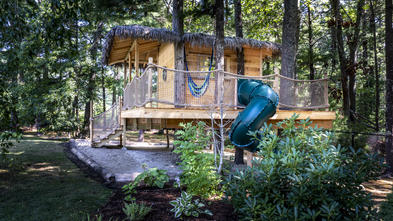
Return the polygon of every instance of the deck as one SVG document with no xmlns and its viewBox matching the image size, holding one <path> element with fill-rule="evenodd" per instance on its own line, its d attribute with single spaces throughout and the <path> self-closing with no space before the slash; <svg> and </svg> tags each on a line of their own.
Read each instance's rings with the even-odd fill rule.
<svg viewBox="0 0 393 221">
<path fill-rule="evenodd" d="M 149 129 L 174 128 L 179 128 L 179 122 L 189 122 L 199 120 L 210 122 L 212 117 L 215 119 L 220 119 L 220 114 L 217 112 L 212 113 L 212 111 L 199 109 L 190 109 L 168 108 L 145 108 L 135 108 L 131 110 L 127 110 L 121 111 L 121 118 L 127 122 L 127 129 L 134 129 L 138 128 Z M 299 115 L 298 120 L 303 120 L 309 118 L 312 122 L 312 126 L 322 127 L 328 129 L 332 128 L 335 117 L 335 112 L 329 111 L 321 111 L 289 110 L 280 110 L 278 109 L 275 115 L 269 119 L 268 123 L 276 123 L 290 117 L 295 113 Z M 223 120 L 230 121 L 234 120 L 242 109 L 237 110 L 226 110 L 223 115 Z"/>
</svg>

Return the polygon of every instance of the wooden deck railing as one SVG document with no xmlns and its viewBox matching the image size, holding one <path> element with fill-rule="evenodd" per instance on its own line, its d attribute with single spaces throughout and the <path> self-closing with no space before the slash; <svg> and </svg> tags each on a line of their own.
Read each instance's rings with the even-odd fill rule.
<svg viewBox="0 0 393 221">
<path fill-rule="evenodd" d="M 131 82 L 127 84 L 124 90 L 123 101 L 123 110 L 137 107 L 160 108 L 171 108 L 176 107 L 206 109 L 218 107 L 221 101 L 224 107 L 235 109 L 241 106 L 237 106 L 237 84 L 239 79 L 245 79 L 261 81 L 271 86 L 283 99 L 280 100 L 279 107 L 290 109 L 303 109 L 307 110 L 324 109 L 329 108 L 328 97 L 328 79 L 306 80 L 292 79 L 281 75 L 277 73 L 266 76 L 249 76 L 239 75 L 227 72 L 215 70 L 210 72 L 211 77 L 208 83 L 208 87 L 201 97 L 196 97 L 191 94 L 188 84 L 187 76 L 190 75 L 194 82 L 199 85 L 203 84 L 206 76 L 210 73 L 207 71 L 185 71 L 173 69 L 157 65 L 149 62 L 141 76 L 133 78 Z M 185 98 L 183 103 L 180 103 L 175 100 L 175 83 L 174 79 L 176 74 L 183 75 L 186 83 L 185 90 L 183 95 Z"/>
</svg>

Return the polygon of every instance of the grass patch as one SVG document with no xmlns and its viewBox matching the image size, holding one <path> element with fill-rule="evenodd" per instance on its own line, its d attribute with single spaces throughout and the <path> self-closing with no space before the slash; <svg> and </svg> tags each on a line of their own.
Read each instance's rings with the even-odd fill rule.
<svg viewBox="0 0 393 221">
<path fill-rule="evenodd" d="M 12 174 L 9 170 L 0 169 L 0 220 L 83 220 L 87 213 L 91 213 L 105 203 L 111 193 L 111 191 L 95 181 L 90 179 L 77 168 L 65 155 L 60 141 L 40 139 L 30 135 L 25 137 L 22 141 L 10 150 L 12 155 L 23 163 L 25 169 L 17 174 Z"/>
</svg>

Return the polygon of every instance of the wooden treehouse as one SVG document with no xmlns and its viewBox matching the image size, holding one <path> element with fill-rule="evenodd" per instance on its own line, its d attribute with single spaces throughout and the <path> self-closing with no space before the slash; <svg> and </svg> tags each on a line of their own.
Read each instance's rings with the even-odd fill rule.
<svg viewBox="0 0 393 221">
<path fill-rule="evenodd" d="M 198 33 L 185 33 L 184 38 L 184 53 L 176 54 L 175 46 L 181 39 L 173 32 L 169 30 L 134 25 L 115 27 L 107 34 L 103 54 L 103 63 L 107 65 L 124 65 L 124 93 L 120 102 L 105 112 L 92 119 L 91 127 L 91 139 L 94 146 L 103 146 L 110 140 L 125 134 L 126 130 L 149 129 L 179 128 L 179 123 L 198 120 L 209 122 L 213 119 L 221 119 L 232 122 L 245 107 L 238 100 L 238 85 L 241 79 L 254 79 L 269 85 L 279 95 L 280 99 L 276 113 L 267 121 L 271 123 L 280 121 L 291 116 L 295 113 L 299 114 L 299 120 L 308 118 L 320 127 L 331 128 L 336 115 L 328 110 L 328 79 L 308 80 L 302 80 L 290 79 L 280 75 L 277 70 L 274 75 L 262 76 L 263 63 L 266 58 L 280 56 L 280 46 L 274 43 L 255 40 L 230 37 L 225 38 L 224 65 L 224 70 L 214 70 L 214 36 Z M 243 48 L 244 54 L 244 68 L 245 75 L 237 75 L 237 59 L 236 48 Z M 186 70 L 175 70 L 175 62 L 183 62 Z M 125 136 L 122 136 L 122 145 L 125 141 Z M 176 61 L 175 57 L 181 57 L 180 61 Z"/>
</svg>

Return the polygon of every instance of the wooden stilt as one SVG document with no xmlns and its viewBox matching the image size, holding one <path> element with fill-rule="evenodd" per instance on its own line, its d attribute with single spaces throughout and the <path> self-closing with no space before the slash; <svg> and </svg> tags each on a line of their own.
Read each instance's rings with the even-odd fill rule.
<svg viewBox="0 0 393 221">
<path fill-rule="evenodd" d="M 123 128 L 122 141 L 121 145 L 124 147 L 126 144 L 126 119 L 124 118 L 122 118 L 122 124 Z"/>
<path fill-rule="evenodd" d="M 169 135 L 169 130 L 170 129 L 166 128 L 166 136 L 167 144 L 167 148 L 171 147 L 170 146 Z"/>
<path fill-rule="evenodd" d="M 91 99 L 90 104 L 90 120 L 89 118 L 90 122 L 89 126 L 90 134 L 90 138 L 89 136 L 91 144 L 93 144 L 93 138 L 94 134 L 93 129 L 93 102 Z"/>
<path fill-rule="evenodd" d="M 247 166 L 252 167 L 253 153 L 249 151 L 245 151 L 246 155 L 246 162 Z"/>
</svg>

